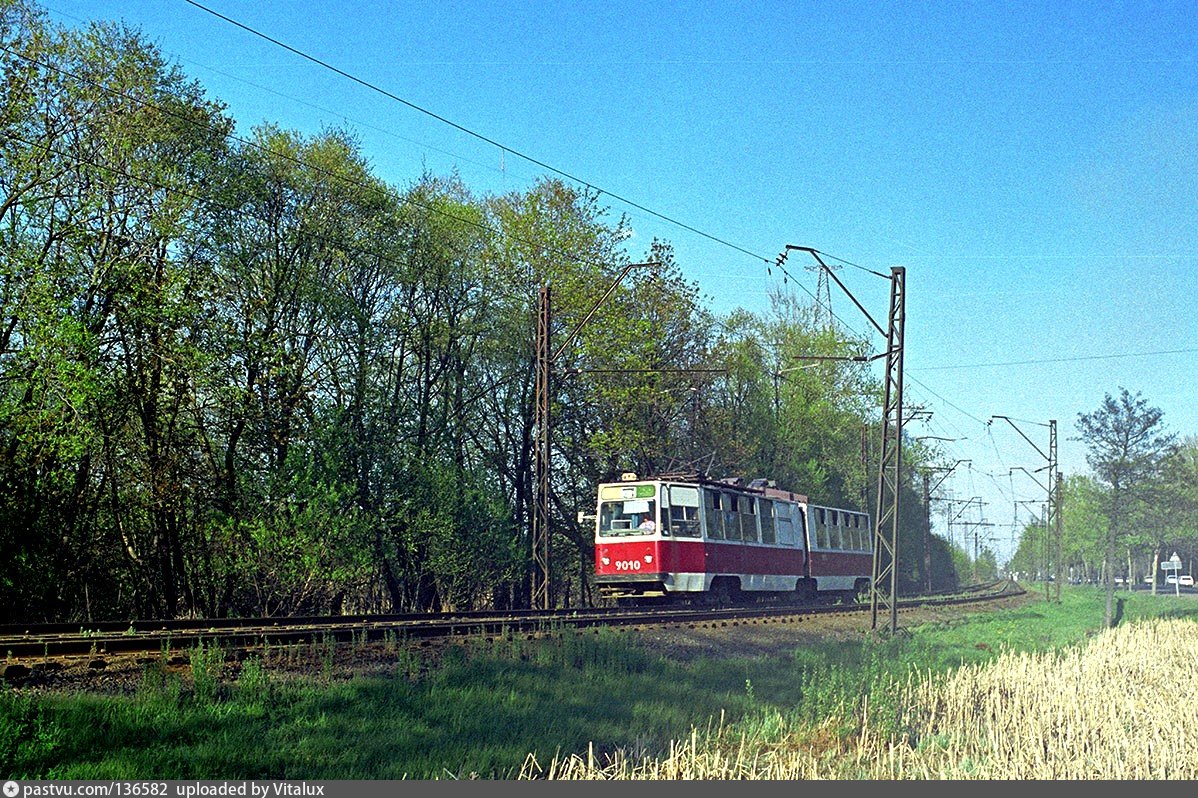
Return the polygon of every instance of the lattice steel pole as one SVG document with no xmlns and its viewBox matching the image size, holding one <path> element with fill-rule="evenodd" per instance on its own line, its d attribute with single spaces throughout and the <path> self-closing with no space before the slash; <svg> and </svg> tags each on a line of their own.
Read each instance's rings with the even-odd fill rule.
<svg viewBox="0 0 1198 798">
<path fill-rule="evenodd" d="M 931 541 L 931 500 L 930 475 L 929 471 L 924 471 L 922 478 L 923 484 L 925 519 L 924 542 L 924 588 L 926 593 L 930 594 L 932 590 L 932 564 Z"/>
<path fill-rule="evenodd" d="M 879 466 L 873 571 L 871 586 L 871 625 L 875 630 L 878 625 L 879 606 L 889 609 L 891 634 L 897 630 L 897 613 L 896 590 L 897 540 L 901 487 L 901 449 L 903 421 L 902 403 L 903 371 L 903 340 L 905 321 L 905 268 L 892 266 L 890 310 L 888 326 L 882 428 L 882 447 Z"/>
<path fill-rule="evenodd" d="M 551 536 L 549 512 L 551 496 L 551 457 L 552 437 L 551 408 L 553 364 L 595 314 L 599 307 L 615 290 L 624 277 L 633 269 L 641 267 L 658 267 L 660 262 L 628 263 L 555 351 L 551 345 L 551 293 L 548 284 L 540 289 L 535 346 L 534 439 L 533 513 L 530 533 L 531 569 L 529 577 L 530 606 L 541 609 L 553 609 L 554 599 L 551 567 Z"/>
<path fill-rule="evenodd" d="M 1062 573 L 1061 552 L 1061 476 L 1058 470 L 1057 435 L 1057 420 L 1050 420 L 1050 434 L 1048 460 L 1048 483 L 1049 487 L 1048 526 L 1046 534 L 1050 528 L 1053 536 L 1054 586 L 1054 600 L 1060 603 Z"/>
<path fill-rule="evenodd" d="M 1037 471 L 1048 471 L 1046 483 L 1039 486 L 1047 491 L 1044 513 L 1044 541 L 1043 545 L 1045 560 L 1044 567 L 1045 601 L 1052 601 L 1055 584 L 1056 601 L 1060 601 L 1060 517 L 1059 476 L 1057 454 L 1057 421 L 1052 419 L 1047 425 L 1041 423 L 1037 425 L 1049 427 L 1049 451 L 1046 455 L 1015 423 L 1011 418 L 1001 415 L 996 415 L 991 417 L 1005 420 L 1047 461 L 1047 465 Z M 1021 467 L 1017 467 L 1011 470 L 1022 470 L 1035 481 L 1039 483 L 1034 474 Z M 1050 579 L 1050 565 L 1053 571 Z"/>
<path fill-rule="evenodd" d="M 860 505 L 863 510 L 868 506 L 868 487 L 870 479 L 869 446 L 869 433 L 868 424 L 863 423 L 861 430 L 860 453 L 860 462 L 863 478 L 860 493 Z"/>
<path fill-rule="evenodd" d="M 535 415 L 533 509 L 530 540 L 531 552 L 530 607 L 541 609 L 552 609 L 551 562 L 551 536 L 549 526 L 551 422 L 550 412 L 551 376 L 550 330 L 551 326 L 551 294 L 548 285 L 540 288 L 535 347 L 535 382 L 534 397 Z"/>
</svg>

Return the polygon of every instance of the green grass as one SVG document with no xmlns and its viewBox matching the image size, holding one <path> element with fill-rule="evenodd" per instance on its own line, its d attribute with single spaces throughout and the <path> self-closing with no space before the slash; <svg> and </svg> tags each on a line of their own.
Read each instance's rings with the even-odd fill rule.
<svg viewBox="0 0 1198 798">
<path fill-rule="evenodd" d="M 234 683 L 216 679 L 217 650 L 193 651 L 197 678 L 185 682 L 157 666 L 147 667 L 140 689 L 130 695 L 34 694 L 9 688 L 0 691 L 0 773 L 20 779 L 389 779 L 514 778 L 531 754 L 542 765 L 561 755 L 593 749 L 599 756 L 617 749 L 653 753 L 699 729 L 732 724 L 764 738 L 784 721 L 817 728 L 826 717 L 855 718 L 866 700 L 875 723 L 887 715 L 888 686 L 913 672 L 940 671 L 992 659 L 1005 650 L 1045 651 L 1080 643 L 1102 627 L 1104 595 L 1096 588 L 1069 587 L 1058 604 L 1038 600 L 1020 609 L 976 614 L 952 623 L 901 629 L 894 637 L 865 635 L 858 641 L 798 649 L 791 656 L 744 660 L 700 660 L 687 664 L 666 662 L 635 646 L 633 634 L 604 631 L 537 641 L 507 640 L 464 647 L 419 678 L 407 659 L 397 656 L 395 676 L 332 680 L 323 672 L 307 682 L 281 679 L 250 659 Z M 1124 624 L 1142 618 L 1176 616 L 1198 618 L 1198 600 L 1124 592 Z M 851 721 L 843 728 L 822 731 L 837 736 L 852 736 Z"/>
</svg>

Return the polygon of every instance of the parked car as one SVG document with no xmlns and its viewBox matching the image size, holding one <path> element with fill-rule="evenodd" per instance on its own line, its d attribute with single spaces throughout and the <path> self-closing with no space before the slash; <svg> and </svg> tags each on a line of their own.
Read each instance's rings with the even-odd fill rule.
<svg viewBox="0 0 1198 798">
<path fill-rule="evenodd" d="M 1194 576 L 1187 574 L 1179 576 L 1179 586 L 1194 586 Z"/>
<path fill-rule="evenodd" d="M 1174 574 L 1169 574 L 1166 578 L 1166 585 L 1174 585 L 1178 583 L 1178 576 Z"/>
</svg>

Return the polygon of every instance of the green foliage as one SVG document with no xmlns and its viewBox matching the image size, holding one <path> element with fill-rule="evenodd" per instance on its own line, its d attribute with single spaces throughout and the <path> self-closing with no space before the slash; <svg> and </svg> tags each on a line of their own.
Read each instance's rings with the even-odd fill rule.
<svg viewBox="0 0 1198 798">
<path fill-rule="evenodd" d="M 1101 572 L 1109 521 L 1103 511 L 1103 489 L 1092 477 L 1081 475 L 1072 475 L 1066 478 L 1063 488 L 1062 517 L 1062 556 L 1064 561 L 1074 566 L 1078 574 L 1096 578 Z"/>
<path fill-rule="evenodd" d="M 1101 501 L 1108 522 L 1104 554 L 1105 571 L 1113 573 L 1119 546 L 1143 545 L 1147 536 L 1159 551 L 1166 527 L 1156 522 L 1158 498 L 1166 481 L 1164 476 L 1177 454 L 1176 435 L 1165 431 L 1162 413 L 1159 408 L 1151 407 L 1144 398 L 1123 388 L 1117 398 L 1108 394 L 1096 411 L 1078 414 L 1077 428 L 1087 447 L 1087 461 L 1103 489 Z M 1108 624 L 1113 620 L 1113 585 L 1108 583 L 1106 613 Z M 1155 556 L 1150 570 L 1156 572 Z"/>
<path fill-rule="evenodd" d="M 554 364 L 551 546 L 563 602 L 588 602 L 591 535 L 575 514 L 592 503 L 595 484 L 621 471 L 699 470 L 715 476 L 765 477 L 819 501 L 871 510 L 871 477 L 860 464 L 862 432 L 876 429 L 879 386 L 859 358 L 868 347 L 838 330 L 818 309 L 780 293 L 766 315 L 739 310 L 717 319 L 667 240 L 653 240 L 640 254 L 627 252 L 630 224 L 601 204 L 601 194 L 547 176 L 525 190 L 480 198 L 456 176 L 419 175 L 406 187 L 389 185 L 376 174 L 351 131 L 332 129 L 308 136 L 267 123 L 235 138 L 231 119 L 140 33 L 115 24 L 59 29 L 31 1 L 11 0 L 0 6 L 0 113 L 9 132 L 0 148 L 0 447 L 0 615 L 15 620 L 402 610 L 520 604 L 527 600 L 534 398 L 530 379 L 539 291 L 548 291 Z M 901 590 L 921 584 L 922 523 L 917 503 L 903 499 Z"/>
<path fill-rule="evenodd" d="M 201 640 L 187 651 L 192 675 L 194 697 L 196 702 L 202 705 L 212 704 L 217 697 L 221 673 L 224 662 L 224 652 L 218 644 L 210 643 L 206 644 Z"/>
<path fill-rule="evenodd" d="M 237 677 L 235 688 L 239 701 L 251 707 L 260 707 L 264 710 L 272 701 L 273 682 L 268 671 L 263 665 L 261 657 L 250 657 L 243 662 Z"/>
<path fill-rule="evenodd" d="M 0 770 L 7 778 L 22 779 L 34 778 L 40 764 L 52 760 L 55 756 L 64 732 L 49 715 L 44 703 L 37 701 L 31 693 L 20 693 L 8 688 L 0 689 Z"/>
</svg>

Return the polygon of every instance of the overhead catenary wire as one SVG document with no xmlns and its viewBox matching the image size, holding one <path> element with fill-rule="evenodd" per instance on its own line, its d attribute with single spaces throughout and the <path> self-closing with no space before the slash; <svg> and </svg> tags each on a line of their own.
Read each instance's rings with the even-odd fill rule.
<svg viewBox="0 0 1198 798">
<path fill-rule="evenodd" d="M 798 285 L 814 300 L 817 305 L 823 304 L 820 297 L 810 291 L 791 275 L 785 267 L 790 251 L 796 249 L 807 251 L 814 255 L 822 270 L 827 268 L 819 259 L 820 254 L 827 254 L 810 247 L 802 247 L 791 245 L 787 245 L 775 258 L 771 266 L 767 268 L 767 272 L 772 268 L 778 268 L 786 278 Z M 833 311 L 830 307 L 825 307 L 829 317 L 839 322 L 844 329 L 861 340 L 865 340 L 867 336 L 847 322 Z M 879 326 L 864 310 L 856 298 L 849 294 L 850 298 L 862 311 L 871 324 L 885 336 L 885 331 L 880 330 Z M 890 279 L 884 275 L 870 270 L 865 270 L 874 275 Z M 841 288 L 848 293 L 839 280 L 833 277 Z"/>
<path fill-rule="evenodd" d="M 925 367 L 923 371 L 931 371 L 955 369 L 968 369 L 990 367 L 1002 367 L 1088 361 L 1114 359 L 1130 357 L 1144 357 L 1164 355 L 1198 353 L 1198 348 L 1187 348 L 1183 349 L 1161 350 L 1141 352 L 1110 353 L 1091 355 L 998 362 L 992 362 L 969 364 L 953 364 L 929 367 Z"/>
<path fill-rule="evenodd" d="M 509 153 L 519 158 L 603 195 L 607 196 L 695 234 L 766 263 L 769 272 L 769 259 L 744 247 L 695 227 L 593 183 L 502 143 L 399 96 L 371 82 L 361 78 L 254 28 L 231 18 L 192 0 L 184 0 L 191 5 L 224 21 L 379 94 L 435 119 L 457 130 L 497 148 L 503 153 Z M 810 295 L 815 297 L 803 284 L 791 277 L 792 281 Z"/>
<path fill-rule="evenodd" d="M 154 110 L 189 125 L 198 126 L 269 156 L 279 158 L 296 166 L 381 196 L 385 193 L 377 184 L 358 180 L 341 173 L 309 162 L 290 154 L 277 151 L 245 137 L 220 129 L 218 125 L 207 124 L 146 99 L 112 89 L 91 79 L 11 49 L 0 42 L 0 51 L 83 84 L 88 85 L 113 97 L 127 101 L 141 108 Z M 554 254 L 573 263 L 604 268 L 613 264 L 582 258 L 576 253 L 529 240 L 471 218 L 455 215 L 438 207 L 419 202 L 409 194 L 400 197 L 400 202 L 422 210 L 548 254 Z M 47 151 L 120 174 L 126 178 L 246 216 L 244 210 L 225 205 L 187 189 L 165 185 L 104 165 L 84 160 L 73 154 L 47 147 Z M 367 255 L 388 261 L 382 253 L 309 232 L 313 239 L 335 244 L 348 252 Z M 733 332 L 722 319 L 713 318 L 714 323 L 728 332 Z M 22 139 L 15 139 L 29 146 L 42 146 Z M 506 294 L 507 298 L 516 299 L 512 294 Z"/>
<path fill-rule="evenodd" d="M 0 50 L 32 64 L 93 87 L 108 94 L 172 117 L 186 124 L 201 126 L 220 134 L 247 147 L 251 147 L 268 155 L 282 159 L 308 170 L 338 180 L 345 184 L 378 194 L 382 193 L 378 185 L 357 180 L 345 175 L 308 162 L 287 153 L 279 152 L 250 139 L 237 135 L 231 131 L 218 130 L 216 126 L 204 123 L 146 99 L 112 89 L 93 80 L 16 51 L 0 43 Z M 596 266 L 601 268 L 611 265 L 581 257 L 575 253 L 528 240 L 470 218 L 457 216 L 439 208 L 421 203 L 409 195 L 401 198 L 402 202 L 443 217 L 536 249 L 546 253 L 551 253 L 577 264 Z M 639 208 L 640 206 L 602 189 L 597 186 L 545 165 L 551 171 L 576 182 L 594 192 L 606 194 Z M 675 221 L 680 226 L 736 249 L 740 248 Z M 670 221 L 674 221 L 650 209 L 641 208 L 647 212 Z M 716 318 L 714 323 L 731 332 L 723 320 Z M 496 145 L 524 158 L 520 153 L 502 145 Z M 796 281 L 800 288 L 810 294 L 809 290 Z M 246 27 L 235 21 L 229 20 L 233 25 Z M 533 159 L 526 159 L 533 163 L 541 164 Z M 293 49 L 286 45 L 279 43 L 283 47 Z M 764 257 L 753 255 L 765 261 Z M 355 249 L 347 246 L 351 252 Z"/>
<path fill-rule="evenodd" d="M 502 155 L 508 153 L 596 192 L 610 197 L 653 216 L 765 263 L 769 274 L 769 259 L 746 248 L 671 217 L 621 195 L 615 193 L 502 143 L 399 96 L 381 87 L 247 25 L 220 13 L 200 3 L 184 0 L 192 6 L 264 40 L 381 95 L 431 117 L 489 145 L 497 147 Z M 320 107 L 244 80 L 249 85 L 311 107 Z M 815 299 L 814 294 L 800 282 L 788 275 L 789 279 Z M 834 259 L 858 268 L 864 268 L 839 258 Z M 420 145 L 447 154 L 451 154 L 422 143 Z M 369 126 L 389 135 L 394 134 L 375 126 Z M 715 319 L 718 325 L 727 328 L 720 319 Z M 214 71 L 227 77 L 231 76 L 207 66 Z M 505 175 L 507 168 L 500 168 Z"/>
<path fill-rule="evenodd" d="M 191 125 L 195 125 L 273 157 L 282 159 L 296 166 L 339 181 L 347 185 L 380 194 L 385 192 L 376 184 L 355 179 L 339 172 L 316 165 L 289 154 L 276 151 L 257 142 L 224 130 L 222 126 L 204 123 L 146 99 L 111 89 L 90 79 L 19 52 L 0 43 L 0 51 L 71 80 L 94 87 L 112 97 L 126 101 L 140 108 L 157 112 Z M 127 180 L 245 218 L 263 222 L 267 220 L 198 192 L 189 187 L 174 185 L 130 172 L 42 142 L 13 135 L 9 140 L 66 159 L 76 164 L 102 170 Z M 466 217 L 455 215 L 413 199 L 409 196 L 401 196 L 400 202 L 512 241 L 558 254 L 576 263 L 603 267 L 611 264 L 581 258 L 573 253 L 535 243 Z M 303 235 L 311 240 L 335 246 L 345 252 L 372 257 L 384 262 L 396 263 L 380 251 L 365 248 L 341 239 L 306 230 Z M 480 396 L 504 384 L 526 375 L 523 369 L 515 371 L 480 388 Z M 725 373 L 727 369 L 679 369 L 678 373 L 699 372 Z M 330 339 L 336 336 L 311 330 L 310 337 Z M 508 299 L 519 298 L 506 293 Z M 717 323 L 727 329 L 726 325 L 716 319 Z M 466 254 L 451 247 L 459 255 Z"/>
<path fill-rule="evenodd" d="M 84 85 L 89 85 L 110 96 L 176 119 L 190 125 L 198 126 L 270 156 L 282 159 L 299 167 L 373 193 L 383 193 L 383 189 L 373 182 L 365 182 L 311 163 L 287 153 L 281 153 L 250 139 L 237 135 L 221 126 L 202 122 L 144 98 L 112 89 L 91 79 L 13 50 L 0 43 L 0 51 Z M 241 208 L 222 203 L 189 189 L 153 180 L 61 150 L 43 142 L 34 142 L 14 136 L 15 141 L 94 168 L 102 169 L 132 181 L 248 218 L 255 218 Z M 574 254 L 528 241 L 472 219 L 455 215 L 404 196 L 401 202 L 510 240 L 556 253 L 576 262 L 602 266 L 606 265 L 580 258 Z M 309 238 L 332 244 L 347 252 L 388 260 L 385 254 L 316 233 L 305 232 Z M 483 393 L 522 376 L 522 371 L 516 371 L 482 388 Z M 328 337 L 320 332 L 312 332 L 315 337 Z M 723 373 L 724 369 L 713 369 L 709 371 Z"/>
<path fill-rule="evenodd" d="M 183 0 L 192 6 L 357 84 L 449 126 L 456 130 L 557 175 L 651 215 L 668 223 L 768 264 L 770 259 L 742 246 L 688 224 L 614 192 L 610 191 L 476 131 L 397 95 L 392 92 L 254 28 L 220 13 L 194 0 Z"/>
<path fill-rule="evenodd" d="M 287 153 L 277 151 L 245 137 L 223 131 L 216 125 L 202 123 L 191 117 L 143 98 L 109 88 L 91 79 L 13 50 L 0 42 L 0 50 L 27 62 L 102 91 L 110 96 L 131 102 L 141 108 L 153 110 L 188 124 L 199 126 L 233 141 L 317 174 L 334 179 L 350 187 L 359 188 L 379 196 L 386 192 L 376 184 L 355 179 L 339 172 L 314 164 Z M 457 215 L 404 195 L 400 202 L 439 216 L 541 251 L 561 257 L 577 264 L 602 267 L 611 265 L 580 257 L 575 253 L 529 240 L 471 218 Z M 64 157 L 74 158 L 94 167 L 108 169 L 130 179 L 235 212 L 244 213 L 239 209 L 230 207 L 186 189 L 164 185 L 100 164 L 84 161 L 74 154 L 47 147 L 49 151 Z M 334 241 L 349 251 L 383 258 L 382 253 L 350 245 L 343 241 Z M 29 146 L 40 146 L 37 142 L 21 141 Z M 317 236 L 318 240 L 331 240 Z"/>
</svg>

